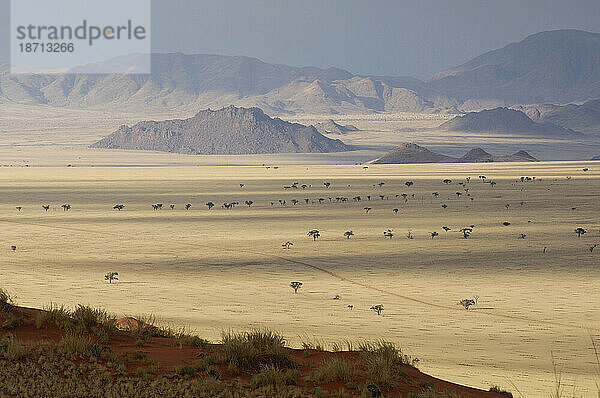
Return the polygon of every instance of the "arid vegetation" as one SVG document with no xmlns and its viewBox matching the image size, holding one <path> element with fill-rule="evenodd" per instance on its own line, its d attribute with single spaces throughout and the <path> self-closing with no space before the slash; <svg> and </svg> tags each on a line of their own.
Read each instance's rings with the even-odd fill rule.
<svg viewBox="0 0 600 398">
<path fill-rule="evenodd" d="M 287 347 L 283 335 L 267 330 L 255 330 L 247 332 L 223 331 L 220 343 L 211 343 L 197 336 L 152 325 L 152 319 L 116 318 L 104 310 L 80 305 L 73 310 L 52 306 L 44 310 L 33 310 L 14 306 L 10 297 L 4 290 L 0 290 L 0 396 L 72 397 L 79 391 L 87 397 L 324 397 L 397 397 L 402 396 L 429 397 L 432 392 L 437 397 L 498 397 L 495 393 L 472 389 L 434 379 L 417 370 L 418 359 L 405 355 L 390 342 L 360 343 L 357 350 L 329 352 L 312 348 L 294 350 Z"/>
</svg>

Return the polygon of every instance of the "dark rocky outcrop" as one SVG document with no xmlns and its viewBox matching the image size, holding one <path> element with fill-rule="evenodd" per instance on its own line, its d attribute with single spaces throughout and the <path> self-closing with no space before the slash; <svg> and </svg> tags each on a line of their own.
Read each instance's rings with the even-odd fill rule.
<svg viewBox="0 0 600 398">
<path fill-rule="evenodd" d="M 312 126 L 290 123 L 277 118 L 271 118 L 257 108 L 239 108 L 231 106 L 217 110 L 202 110 L 189 119 L 184 119 L 161 121 L 143 121 L 131 126 L 121 126 L 117 131 L 105 138 L 91 145 L 92 148 L 100 148 L 159 151 L 192 154 L 245 154 L 268 153 L 284 153 L 339 152 L 353 149 L 339 140 L 333 140 L 322 135 Z"/>
</svg>

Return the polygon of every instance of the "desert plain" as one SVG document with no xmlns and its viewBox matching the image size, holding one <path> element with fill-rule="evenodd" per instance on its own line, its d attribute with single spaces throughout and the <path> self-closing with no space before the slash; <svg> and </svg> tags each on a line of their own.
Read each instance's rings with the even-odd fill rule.
<svg viewBox="0 0 600 398">
<path fill-rule="evenodd" d="M 101 112 L 57 111 L 70 113 L 71 123 L 60 125 L 70 115 L 48 114 L 46 109 L 19 107 L 23 115 L 5 113 L 0 120 L 6 134 L 0 157 L 0 243 L 2 284 L 23 307 L 87 304 L 100 306 L 120 316 L 154 315 L 161 324 L 183 326 L 214 342 L 225 329 L 273 328 L 288 337 L 290 345 L 319 344 L 327 348 L 368 340 L 388 339 L 420 359 L 420 370 L 445 380 L 484 389 L 496 384 L 526 397 L 549 396 L 559 372 L 565 390 L 577 396 L 596 397 L 598 373 L 591 339 L 600 340 L 600 248 L 590 249 L 600 242 L 600 162 L 584 161 L 467 164 L 381 165 L 362 164 L 382 151 L 377 145 L 342 154 L 297 155 L 194 156 L 135 151 L 90 150 L 87 145 L 113 130 L 121 117 L 103 118 Z M 404 141 L 405 137 L 383 121 L 365 117 L 351 120 L 363 130 L 347 139 L 358 145 L 367 133 L 383 146 Z M 396 125 L 430 126 L 440 122 L 415 118 L 397 117 Z M 561 148 L 544 141 L 515 143 L 510 145 Z M 457 302 L 478 296 L 478 303 L 467 311 Z M 105 272 L 119 272 L 119 280 L 111 284 L 104 280 Z M 473 143 L 485 144 L 499 137 L 473 137 Z M 304 283 L 296 295 L 289 285 L 291 280 Z M 473 232 L 467 240 L 459 230 L 473 225 Z M 369 307 L 381 303 L 385 308 L 380 316 Z M 315 241 L 306 233 L 315 228 L 321 233 Z M 233 209 L 224 209 L 222 203 L 240 202 Z M 580 237 L 573 231 L 580 226 L 588 232 Z M 520 182 L 522 176 L 535 177 L 533 181 Z M 121 212 L 112 208 L 117 203 L 125 206 Z M 394 233 L 391 239 L 382 234 L 389 229 Z M 151 207 L 162 202 L 162 211 Z M 449 154 L 460 149 L 448 146 Z M 281 245 L 292 241 L 289 250 Z"/>
</svg>

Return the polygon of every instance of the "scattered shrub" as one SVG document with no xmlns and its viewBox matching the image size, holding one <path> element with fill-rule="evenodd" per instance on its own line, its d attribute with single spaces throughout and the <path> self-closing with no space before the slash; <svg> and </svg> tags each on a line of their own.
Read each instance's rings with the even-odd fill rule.
<svg viewBox="0 0 600 398">
<path fill-rule="evenodd" d="M 296 385 L 296 378 L 300 376 L 300 372 L 295 369 L 280 369 L 272 365 L 267 365 L 262 367 L 261 372 L 252 376 L 250 383 L 251 387 L 255 389 L 261 387 L 271 385 L 281 386 Z"/>
<path fill-rule="evenodd" d="M 322 382 L 322 381 L 329 382 L 350 382 L 354 380 L 358 377 L 358 372 L 355 366 L 348 362 L 338 358 L 323 361 L 320 366 L 319 366 L 311 372 L 310 377 L 313 381 Z"/>
<path fill-rule="evenodd" d="M 494 392 L 505 396 L 511 398 L 513 398 L 513 394 L 510 392 L 502 389 L 498 386 L 492 386 L 489 390 L 490 392 Z"/>
<path fill-rule="evenodd" d="M 272 365 L 278 368 L 295 368 L 298 366 L 291 357 L 289 350 L 284 347 L 285 341 L 282 336 L 270 331 L 256 331 L 241 333 L 225 332 L 222 335 L 222 353 L 224 361 L 235 366 L 241 370 L 246 371 L 256 371 L 266 365 Z"/>
</svg>

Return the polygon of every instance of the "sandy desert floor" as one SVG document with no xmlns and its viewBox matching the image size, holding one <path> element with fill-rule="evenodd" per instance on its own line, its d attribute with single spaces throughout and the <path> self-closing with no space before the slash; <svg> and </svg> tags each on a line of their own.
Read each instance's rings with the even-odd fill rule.
<svg viewBox="0 0 600 398">
<path fill-rule="evenodd" d="M 222 329 L 266 327 L 283 332 L 296 347 L 307 341 L 324 343 L 381 339 L 391 340 L 421 359 L 420 369 L 435 376 L 458 383 L 484 388 L 497 384 L 528 397 L 548 396 L 554 385 L 552 354 L 561 370 L 566 392 L 595 398 L 597 377 L 591 339 L 600 340 L 600 247 L 590 253 L 589 247 L 600 242 L 600 162 L 556 162 L 538 163 L 371 166 L 281 165 L 277 169 L 253 166 L 89 167 L 0 167 L 0 242 L 2 285 L 15 295 L 19 305 L 40 307 L 52 303 L 72 306 L 78 303 L 102 306 L 119 315 L 155 314 L 162 323 L 187 326 L 203 336 L 217 340 Z M 479 296 L 478 304 L 468 312 L 456 303 L 462 298 Z M 110 285 L 102 278 L 107 271 L 119 271 L 120 281 Z M 472 236 L 465 240 L 457 230 L 474 224 Z M 296 279 L 304 284 L 296 295 L 288 284 Z M 385 308 L 381 317 L 368 308 L 381 303 Z M 306 232 L 317 228 L 322 236 L 314 242 Z M 221 209 L 221 203 L 240 202 L 233 210 Z M 536 176 L 536 182 L 516 182 L 520 176 Z M 306 189 L 283 188 L 295 182 L 307 185 Z M 589 232 L 578 239 L 574 228 L 583 227 Z M 387 240 L 381 232 L 392 228 L 395 237 Z M 498 183 L 494 186 L 481 182 L 480 174 Z M 162 211 L 152 211 L 152 203 L 164 203 Z M 126 205 L 122 212 L 111 209 L 117 202 Z M 342 235 L 349 229 L 356 234 L 349 240 Z M 294 243 L 288 251 L 280 246 L 288 240 Z M 217 205 L 209 211 L 204 204 L 210 200 Z M 72 204 L 69 212 L 59 208 L 64 203 Z M 471 177 L 465 187 L 457 184 Z M 40 205 L 51 204 L 48 213 Z M 431 240 L 432 230 L 441 235 Z"/>
</svg>

